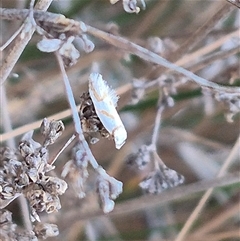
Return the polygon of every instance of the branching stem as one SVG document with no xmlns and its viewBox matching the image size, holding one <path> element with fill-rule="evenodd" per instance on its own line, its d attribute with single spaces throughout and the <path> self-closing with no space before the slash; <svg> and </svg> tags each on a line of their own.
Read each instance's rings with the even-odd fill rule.
<svg viewBox="0 0 240 241">
<path fill-rule="evenodd" d="M 90 149 L 84 137 L 81 125 L 81 122 L 79 117 L 77 107 L 74 98 L 71 86 L 70 85 L 68 77 L 66 73 L 63 61 L 61 57 L 57 52 L 56 55 L 59 65 L 63 79 L 66 93 L 67 97 L 72 113 L 73 121 L 74 121 L 75 129 L 77 137 L 82 145 L 83 145 L 84 149 L 87 154 L 89 158 L 89 160 L 93 168 L 97 170 L 99 166 Z"/>
<path fill-rule="evenodd" d="M 189 78 L 195 82 L 202 87 L 206 87 L 212 89 L 214 89 L 218 91 L 222 91 L 230 93 L 238 93 L 240 96 L 240 88 L 238 87 L 231 87 L 223 86 L 213 82 L 207 80 L 181 67 L 174 64 L 163 58 L 157 54 L 150 51 L 121 37 L 119 36 L 115 36 L 111 34 L 97 29 L 87 25 L 87 32 L 92 35 L 94 36 L 102 39 L 116 47 L 119 48 L 123 49 L 145 60 L 146 61 L 161 65 L 167 68 L 175 71 Z"/>
</svg>

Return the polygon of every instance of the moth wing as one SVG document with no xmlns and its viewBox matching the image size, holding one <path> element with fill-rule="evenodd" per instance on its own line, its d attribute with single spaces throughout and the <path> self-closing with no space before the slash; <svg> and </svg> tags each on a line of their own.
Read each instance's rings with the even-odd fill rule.
<svg viewBox="0 0 240 241">
<path fill-rule="evenodd" d="M 98 96 L 98 100 L 104 101 L 104 98 L 109 97 L 110 97 L 111 100 L 115 108 L 117 106 L 117 102 L 119 98 L 114 90 L 110 88 L 105 80 L 103 80 L 102 75 L 97 73 L 92 73 L 89 78 L 89 89 L 94 89 L 95 94 Z"/>
</svg>

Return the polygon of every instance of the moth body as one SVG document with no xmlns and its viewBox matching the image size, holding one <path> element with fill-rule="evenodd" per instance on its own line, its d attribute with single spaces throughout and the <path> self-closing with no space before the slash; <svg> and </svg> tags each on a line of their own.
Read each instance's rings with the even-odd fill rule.
<svg viewBox="0 0 240 241">
<path fill-rule="evenodd" d="M 114 90 L 111 90 L 108 86 L 106 82 L 102 79 L 102 75 L 96 73 L 92 73 L 89 78 L 89 93 L 96 111 L 97 115 L 105 128 L 114 138 L 116 149 L 120 149 L 125 142 L 127 137 L 127 133 L 118 113 L 116 109 L 116 105 L 118 100 L 118 98 Z"/>
</svg>

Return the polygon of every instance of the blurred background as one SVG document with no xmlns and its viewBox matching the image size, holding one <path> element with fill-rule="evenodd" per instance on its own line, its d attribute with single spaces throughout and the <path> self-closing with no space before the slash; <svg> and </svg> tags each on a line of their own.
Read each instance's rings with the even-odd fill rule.
<svg viewBox="0 0 240 241">
<path fill-rule="evenodd" d="M 217 101 L 210 92 L 202 91 L 200 86 L 173 72 L 166 74 L 166 69 L 162 68 L 156 72 L 156 66 L 92 36 L 88 35 L 95 45 L 94 51 L 88 54 L 80 50 L 81 55 L 78 63 L 67 70 L 76 101 L 79 105 L 81 95 L 88 88 L 88 77 L 95 65 L 104 78 L 120 95 L 118 110 L 128 133 L 127 143 L 119 150 L 115 149 L 113 140 L 102 139 L 90 147 L 97 161 L 114 177 L 123 182 L 123 192 L 117 200 L 116 205 L 132 200 L 136 200 L 146 194 L 137 185 L 150 170 L 140 171 L 125 164 L 129 155 L 136 152 L 144 144 L 150 144 L 157 110 L 159 92 L 157 87 L 147 89 L 139 99 L 138 104 L 132 104 L 132 83 L 137 80 L 149 82 L 164 75 L 172 83 L 181 83 L 170 93 L 175 102 L 174 106 L 164 110 L 158 138 L 158 154 L 166 165 L 185 176 L 185 184 L 214 178 L 231 151 L 239 135 L 240 116 L 230 109 L 226 103 Z M 125 38 L 159 54 L 173 62 L 185 57 L 184 66 L 198 75 L 211 81 L 226 85 L 240 86 L 239 38 L 233 38 L 229 35 L 239 29 L 240 21 L 240 11 L 225 1 L 195 0 L 146 0 L 146 9 L 136 14 L 129 14 L 124 11 L 121 0 L 112 6 L 109 0 L 59 0 L 52 3 L 48 11 L 63 14 L 69 18 L 82 21 L 89 25 Z M 186 194 L 183 198 L 162 203 L 153 207 L 149 196 L 149 204 L 137 211 L 129 211 L 123 210 L 123 214 L 103 215 L 99 212 L 94 183 L 94 176 L 90 169 L 90 176 L 86 184 L 87 196 L 82 200 L 78 200 L 71 186 L 61 198 L 62 209 L 57 214 L 41 215 L 43 221 L 50 221 L 58 225 L 60 234 L 57 238 L 48 240 L 151 240 L 174 240 L 204 193 Z M 34 140 L 41 142 L 41 137 L 37 128 L 44 117 L 62 119 L 66 128 L 63 134 L 55 144 L 50 147 L 50 155 L 54 156 L 74 132 L 74 128 L 58 65 L 54 55 L 40 52 L 35 45 L 41 38 L 35 34 L 16 65 L 13 72 L 5 84 L 8 103 L 6 107 L 9 113 L 13 129 L 20 130 L 13 135 L 17 144 L 24 132 L 35 129 Z M 185 240 L 234 241 L 240 240 L 239 191 L 240 184 L 237 184 L 216 189 Z M 174 60 L 177 49 L 184 43 L 205 23 L 212 24 L 212 16 L 225 7 L 229 9 L 205 37 L 203 32 L 198 36 L 201 40 L 188 52 L 184 53 Z M 6 42 L 21 25 L 20 21 L 1 21 L 1 45 Z M 59 177 L 65 163 L 70 159 L 73 142 L 57 160 L 55 172 Z M 16 1 L 2 0 L 2 7 L 11 8 L 27 8 L 29 1 Z M 13 218 L 17 224 L 20 215 L 17 199 L 8 208 L 13 211 Z M 12 137 L 11 133 L 4 133 L 2 122 L 5 118 L 1 118 L 0 130 L 4 137 L 2 145 L 6 145 L 6 139 Z M 229 172 L 239 171 L 239 156 L 231 165 Z M 238 43 L 238 50 L 223 57 L 222 53 L 237 47 Z M 216 48 L 214 44 L 226 37 L 225 41 Z M 195 52 L 194 60 L 186 57 Z M 81 47 L 77 39 L 75 43 L 76 49 Z M 211 47 L 205 51 L 206 45 Z M 3 61 L 5 52 L 1 54 Z"/>
</svg>

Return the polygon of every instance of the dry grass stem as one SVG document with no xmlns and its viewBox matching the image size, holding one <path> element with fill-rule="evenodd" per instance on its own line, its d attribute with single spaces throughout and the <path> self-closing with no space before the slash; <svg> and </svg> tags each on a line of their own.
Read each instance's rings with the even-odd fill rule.
<svg viewBox="0 0 240 241">
<path fill-rule="evenodd" d="M 189 217 L 181 231 L 179 233 L 175 241 L 180 241 L 184 240 L 188 233 L 189 233 L 190 229 L 201 213 L 207 201 L 211 195 L 214 189 L 215 188 L 209 188 L 202 197 L 198 204 L 194 210 Z M 218 177 L 223 177 L 227 170 L 230 164 L 239 156 L 240 144 L 240 136 L 239 136 L 227 159 L 225 161 L 218 173 L 217 176 Z"/>
</svg>

